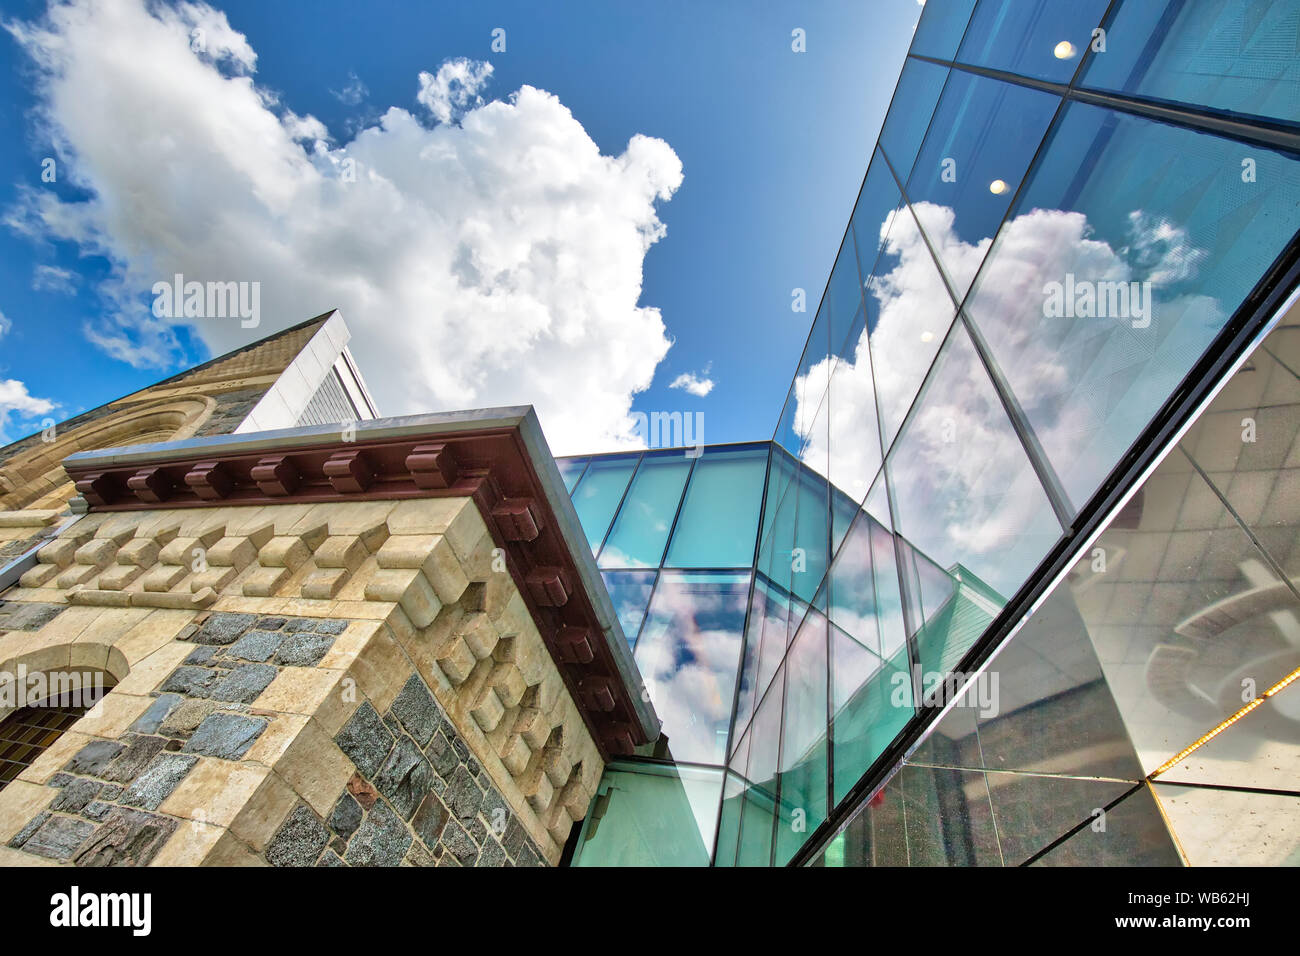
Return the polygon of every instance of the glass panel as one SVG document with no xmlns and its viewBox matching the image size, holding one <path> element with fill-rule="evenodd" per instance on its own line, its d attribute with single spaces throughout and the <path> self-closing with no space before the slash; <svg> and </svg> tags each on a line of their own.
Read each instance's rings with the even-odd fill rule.
<svg viewBox="0 0 1300 956">
<path fill-rule="evenodd" d="M 722 801 L 714 866 L 729 867 L 736 865 L 740 828 L 741 815 L 743 808 L 746 787 L 742 778 L 727 771 Z"/>
<path fill-rule="evenodd" d="M 818 356 L 807 350 L 794 384 L 797 404 L 793 426 L 796 443 L 788 449 L 820 474 L 825 475 L 827 469 L 826 462 L 829 452 L 827 444 L 827 413 L 825 409 L 831 374 L 835 364 L 835 359 L 828 346 L 826 351 Z M 817 321 L 829 325 L 829 306 L 824 303 Z M 822 341 L 829 343 L 829 337 L 819 336 Z"/>
<path fill-rule="evenodd" d="M 958 300 L 964 296 L 1061 100 L 1054 95 L 955 70 L 951 75 L 906 188 L 914 212 L 951 281 Z"/>
<path fill-rule="evenodd" d="M 899 785 L 896 789 L 904 801 L 909 866 L 998 866 L 1004 863 L 999 831 L 994 822 L 990 791 L 993 783 L 987 775 L 978 772 L 943 770 L 924 767 L 904 767 L 899 775 Z"/>
<path fill-rule="evenodd" d="M 738 735 L 740 743 L 734 743 L 732 752 L 728 760 L 728 769 L 737 777 L 743 779 L 748 767 L 751 749 L 750 744 L 754 735 L 752 726 L 742 733 L 738 729 L 733 732 L 733 742 Z"/>
<path fill-rule="evenodd" d="M 932 685 L 943 675 L 958 668 L 963 656 L 985 631 L 1004 603 L 1003 597 L 974 575 L 959 566 L 948 573 L 922 559 L 922 566 L 933 573 L 921 576 L 921 593 L 924 623 L 915 635 L 916 657 L 922 669 L 923 679 Z M 930 694 L 923 692 L 928 701 Z"/>
<path fill-rule="evenodd" d="M 572 866 L 708 866 L 712 853 L 723 774 L 719 769 L 638 764 L 634 769 L 625 764 L 607 767 L 584 823 Z"/>
<path fill-rule="evenodd" d="M 748 784 L 741 813 L 737 866 L 771 866 L 774 819 L 776 815 L 776 781 L 779 753 L 785 670 L 783 665 L 759 705 L 754 721 L 746 773 Z"/>
<path fill-rule="evenodd" d="M 1194 866 L 1300 866 L 1300 840 L 1294 822 L 1300 814 L 1300 796 L 1154 784 L 1158 801 L 1187 857 L 1188 864 Z"/>
<path fill-rule="evenodd" d="M 1110 0 L 1077 0 L 1067 3 L 1027 3 L 1022 0 L 982 0 L 971 19 L 956 59 L 960 62 L 1003 70 L 1034 78 L 1062 83 L 1069 82 L 1093 39 L 1093 30 L 1099 26 Z M 1122 39 L 1117 33 L 1113 42 L 1118 46 Z"/>
<path fill-rule="evenodd" d="M 748 727 L 755 701 L 764 694 L 785 654 L 787 643 L 791 603 L 787 594 L 759 578 L 753 589 L 737 703 L 733 740 L 737 739 Z"/>
<path fill-rule="evenodd" d="M 1295 577 L 1300 546 L 1300 388 L 1294 326 L 1279 326 L 1251 354 L 1184 437 L 1181 446 L 1206 473 L 1209 483 L 1189 477 L 1184 496 L 1162 495 L 1178 503 L 1176 537 L 1186 539 L 1189 532 L 1214 530 L 1222 549 L 1229 545 L 1235 521 L 1218 496 L 1225 497 L 1235 515 L 1248 525 L 1264 551 L 1254 554 L 1237 538 L 1240 559 L 1234 568 L 1221 568 L 1228 597 L 1212 603 L 1178 625 L 1168 644 L 1197 651 L 1180 683 L 1218 698 L 1221 708 L 1242 707 L 1300 664 L 1300 608 L 1290 601 L 1289 588 L 1274 575 L 1276 566 Z M 1161 775 L 1161 781 L 1295 791 L 1300 755 L 1300 685 L 1292 685 L 1274 695 Z M 1226 610 L 1235 623 L 1214 635 L 1212 648 L 1204 645 L 1206 633 L 1199 623 Z"/>
<path fill-rule="evenodd" d="M 901 74 L 886 118 L 882 127 L 879 143 L 901 181 L 906 181 L 949 72 L 949 68 L 936 65 L 908 56 Z"/>
<path fill-rule="evenodd" d="M 653 589 L 657 570 L 643 571 L 603 571 L 602 576 L 625 636 L 630 647 L 634 647 L 641 624 Z"/>
<path fill-rule="evenodd" d="M 640 454 L 632 454 L 593 459 L 572 495 L 572 500 L 582 526 L 594 554 L 598 551 L 638 462 Z"/>
<path fill-rule="evenodd" d="M 862 296 L 862 284 L 859 276 L 856 250 L 851 228 L 846 234 L 832 271 L 826 293 L 829 305 L 828 336 L 828 354 L 836 355 L 852 330 L 861 308 Z"/>
<path fill-rule="evenodd" d="M 852 216 L 852 227 L 859 259 L 859 272 L 864 282 L 872 272 L 882 245 L 886 237 L 887 225 L 901 200 L 896 183 L 878 149 L 874 154 L 862 186 Z M 831 341 L 832 348 L 842 355 L 845 339 Z"/>
<path fill-rule="evenodd" d="M 1242 182 L 1242 144 L 1081 104 L 1070 105 L 986 262 L 968 302 L 968 313 L 981 330 L 1075 506 L 1085 503 L 1293 235 L 1296 218 L 1288 212 L 1300 204 L 1300 162 L 1254 146 L 1248 152 L 1257 165 L 1257 182 Z"/>
<path fill-rule="evenodd" d="M 1208 484 L 1191 467 L 1183 452 L 1176 449 L 1162 462 L 1122 514 L 1098 537 L 1090 554 L 1081 559 L 1066 582 L 1082 616 L 1144 772 L 1153 771 L 1300 667 L 1300 601 L 1234 519 Z M 1294 754 L 1296 698 L 1271 697 L 1223 734 L 1222 750 L 1196 751 L 1168 771 L 1172 778 L 1233 785 L 1251 779 L 1238 762 L 1272 751 Z"/>
<path fill-rule="evenodd" d="M 835 355 L 853 327 L 853 322 L 862 304 L 862 280 L 858 276 L 858 254 L 853 242 L 853 228 L 846 233 L 826 288 L 826 297 L 829 305 L 828 354 Z"/>
<path fill-rule="evenodd" d="M 1269 698 L 1257 708 L 1203 744 L 1182 761 L 1160 775 L 1158 779 L 1170 783 L 1184 783 L 1202 786 L 1233 786 L 1275 790 L 1290 790 L 1300 796 L 1300 736 L 1294 730 L 1300 722 L 1300 685 L 1292 684 Z M 1291 613 L 1287 622 L 1292 633 L 1296 633 L 1296 617 Z M 1300 655 L 1292 652 L 1287 655 L 1300 667 Z"/>
<path fill-rule="evenodd" d="M 977 592 L 995 595 L 999 607 L 1015 591 L 1060 536 L 1060 527 L 963 327 L 958 322 L 946 342 L 913 416 L 886 460 L 899 532 L 929 561 L 951 574 L 957 571 Z"/>
<path fill-rule="evenodd" d="M 1145 38 L 1143 43 L 1111 43 L 1105 55 L 1092 57 L 1084 75 L 1084 86 L 1293 122 L 1300 120 L 1300 61 L 1295 40 L 1300 33 L 1300 7 L 1292 0 L 1215 0 L 1191 3 L 1177 0 L 1125 0 L 1112 20 L 1111 36 Z"/>
<path fill-rule="evenodd" d="M 993 772 L 989 770 L 986 777 L 1004 861 L 1009 866 L 1021 865 L 1078 825 L 1098 819 L 1097 814 L 1134 787 L 1131 782 L 1088 779 L 1034 774 Z"/>
<path fill-rule="evenodd" d="M 911 53 L 931 56 L 940 59 L 950 60 L 957 50 L 976 0 L 929 0 L 925 3 L 911 46 Z"/>
<path fill-rule="evenodd" d="M 873 482 L 869 493 L 863 503 L 862 508 L 867 513 L 888 531 L 892 533 L 893 523 L 887 492 L 886 478 L 883 468 Z"/>
<path fill-rule="evenodd" d="M 925 731 L 925 735 L 908 758 L 908 762 L 917 765 L 971 769 L 984 769 L 986 764 L 980 752 L 977 726 L 976 707 L 972 705 L 973 698 L 969 686 L 940 719 Z M 990 664 L 990 670 L 996 669 L 997 664 Z"/>
<path fill-rule="evenodd" d="M 837 627 L 831 626 L 831 661 L 834 755 L 834 801 L 838 804 L 914 715 L 912 684 L 906 651 L 901 649 L 886 663 L 871 649 Z"/>
<path fill-rule="evenodd" d="M 688 573 L 662 571 L 634 656 L 662 724 L 674 760 L 719 764 L 724 762 L 742 640 L 750 574 Z"/>
<path fill-rule="evenodd" d="M 781 817 L 777 825 L 775 863 L 783 866 L 802 845 L 808 834 L 826 818 L 828 782 L 827 693 L 827 635 L 825 617 L 810 609 L 791 647 L 786 666 L 786 687 L 779 776 Z"/>
<path fill-rule="evenodd" d="M 709 449 L 697 460 L 665 562 L 670 567 L 720 568 L 752 567 L 768 456 L 766 445 Z"/>
<path fill-rule="evenodd" d="M 905 629 L 893 537 L 889 530 L 872 515 L 877 507 L 869 498 L 867 509 L 861 512 L 839 552 L 831 572 L 830 607 L 829 614 L 832 621 L 852 638 L 879 656 L 891 657 L 905 645 Z M 883 495 L 883 480 L 877 484 Z"/>
<path fill-rule="evenodd" d="M 642 460 L 600 554 L 599 567 L 607 568 L 659 567 L 672 525 L 693 460 L 685 457 L 678 451 L 646 454 Z"/>
<path fill-rule="evenodd" d="M 810 470 L 824 484 L 828 470 L 829 450 L 829 377 L 836 360 L 829 355 L 823 362 L 818 364 L 810 375 L 806 394 L 810 396 L 817 395 L 819 404 L 815 407 L 815 414 L 811 414 L 805 419 L 807 423 L 801 432 L 802 442 L 799 451 L 799 458 L 807 467 L 804 471 Z M 813 385 L 811 380 L 814 376 L 822 380 Z"/>
<path fill-rule="evenodd" d="M 874 380 L 886 446 L 892 443 L 955 317 L 955 305 L 910 212 L 901 209 L 891 222 L 888 238 L 868 290 L 868 323 Z"/>
<path fill-rule="evenodd" d="M 847 514 L 850 520 L 858 502 L 864 498 L 882 462 L 870 355 L 865 326 L 865 315 L 860 311 L 853 327 L 853 346 L 837 364 L 831 380 L 829 402 L 828 473 L 832 486 L 832 506 L 837 516 Z M 838 525 L 833 541 L 836 547 L 847 525 Z"/>
<path fill-rule="evenodd" d="M 785 589 L 789 587 L 791 554 L 794 547 L 795 521 L 795 495 L 790 493 L 800 466 L 783 447 L 773 446 L 763 520 L 763 538 L 758 559 L 758 568 L 762 573 Z"/>
<path fill-rule="evenodd" d="M 777 443 L 787 451 L 798 452 L 800 441 L 795 426 L 796 416 L 800 394 L 797 390 L 797 378 L 791 382 L 782 410 L 773 439 Z"/>
<path fill-rule="evenodd" d="M 905 647 L 906 624 L 900 587 L 900 578 L 895 537 L 888 527 L 888 506 L 885 500 L 885 483 L 883 473 L 866 502 L 863 510 L 869 516 L 870 526 L 871 558 L 874 574 L 877 629 L 880 642 L 879 652 L 883 658 L 891 658 Z"/>
<path fill-rule="evenodd" d="M 824 858 L 826 866 L 846 867 L 904 866 L 907 861 L 906 821 L 900 789 L 901 781 L 897 775 L 869 801 L 863 803 L 849 822 L 830 844 Z"/>
<path fill-rule="evenodd" d="M 988 768 L 1138 780 L 1144 775 L 1078 609 L 1069 593 L 1055 592 L 1033 613 L 1011 641 L 1001 649 L 987 671 L 963 697 L 962 707 L 978 722 L 978 742 L 973 735 L 960 744 L 965 760 L 982 760 Z"/>
<path fill-rule="evenodd" d="M 904 766 L 873 799 L 864 805 L 830 844 L 822 860 L 825 866 L 998 866 L 1002 861 L 985 775 L 981 772 Z"/>
<path fill-rule="evenodd" d="M 1181 444 L 1205 472 L 1279 567 L 1292 577 L 1300 575 L 1300 433 L 1300 329 L 1281 325 L 1266 338 L 1213 400 L 1207 411 L 1185 436 Z"/>
<path fill-rule="evenodd" d="M 903 565 L 903 577 L 907 582 L 904 592 L 910 616 L 909 625 L 909 634 L 923 632 L 926 622 L 933 618 L 945 605 L 954 593 L 956 585 L 954 579 L 940 567 L 905 541 L 900 539 L 899 548 Z"/>
<path fill-rule="evenodd" d="M 805 452 L 809 457 L 811 467 L 800 469 L 791 493 L 795 500 L 795 535 L 790 564 L 790 591 L 804 602 L 812 601 L 825 574 L 829 561 L 829 485 L 824 476 L 825 470 L 824 458 L 827 448 L 824 433 L 827 415 L 824 407 L 814 424 L 815 442 L 811 440 Z"/>
<path fill-rule="evenodd" d="M 1149 788 L 1143 786 L 1106 812 L 1104 829 L 1087 826 L 1037 860 L 1034 866 L 1183 866 L 1183 860 Z"/>
<path fill-rule="evenodd" d="M 564 481 L 566 490 L 571 494 L 575 485 L 580 478 L 588 463 L 589 459 L 585 457 L 573 458 L 556 459 L 556 464 Z"/>
<path fill-rule="evenodd" d="M 858 504 L 854 499 L 832 485 L 831 491 L 832 529 L 831 549 L 833 554 L 838 550 L 845 534 L 856 516 L 858 509 Z"/>
<path fill-rule="evenodd" d="M 816 315 L 813 326 L 801 357 L 778 427 L 775 439 L 797 456 L 801 456 L 812 421 L 822 401 L 829 382 L 830 371 L 832 366 L 829 324 L 829 303 L 823 300 Z"/>
</svg>

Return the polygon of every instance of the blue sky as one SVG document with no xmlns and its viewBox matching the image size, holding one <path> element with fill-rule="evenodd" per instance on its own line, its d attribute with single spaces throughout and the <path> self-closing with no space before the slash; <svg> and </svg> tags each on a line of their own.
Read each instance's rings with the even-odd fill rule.
<svg viewBox="0 0 1300 956">
<path fill-rule="evenodd" d="M 681 183 L 653 208 L 667 233 L 648 247 L 638 305 L 658 310 L 672 346 L 657 365 L 649 388 L 634 395 L 631 410 L 702 410 L 707 442 L 763 438 L 771 435 L 921 8 L 912 0 L 804 4 L 688 3 L 451 4 L 248 2 L 214 4 L 256 55 L 255 71 L 219 68 L 226 80 L 241 72 L 278 100 L 275 111 L 318 118 L 339 150 L 393 106 L 419 116 L 417 76 L 457 57 L 492 63 L 478 101 L 506 100 L 525 84 L 553 94 L 605 157 L 619 157 L 636 135 L 661 139 L 681 163 Z M 295 292 L 255 330 L 168 329 L 161 363 L 140 344 L 157 330 L 130 329 L 131 348 L 91 344 L 88 325 L 103 339 L 149 310 L 147 268 L 120 263 L 151 242 L 147 261 L 167 276 L 169 248 L 186 242 L 186 230 L 153 229 L 143 238 L 113 218 L 122 196 L 132 197 L 130 223 L 148 217 L 150 199 L 130 176 L 143 170 L 144 192 L 161 181 L 158 217 L 173 220 L 193 209 L 205 233 L 230 227 L 222 209 L 243 207 L 244 197 L 204 195 L 206 148 L 186 152 L 185 129 L 158 106 L 159 124 L 175 127 L 183 162 L 142 146 L 140 157 L 76 109 L 100 91 L 79 88 L 70 74 L 60 87 L 8 30 L 0 36 L 4 87 L 0 107 L 0 207 L 10 220 L 36 189 L 53 191 L 68 207 L 99 198 L 93 241 L 73 230 L 0 228 L 0 310 L 11 326 L 0 342 L 0 380 L 21 380 L 28 395 L 56 403 L 55 419 L 101 404 L 224 349 L 291 325 L 337 303 Z M 454 407 L 448 393 L 492 400 L 504 391 L 489 372 L 425 398 L 404 384 L 403 408 L 385 400 L 383 378 L 401 358 L 394 326 L 415 337 L 433 300 L 384 327 L 382 349 L 355 307 L 344 309 L 362 368 L 386 413 Z M 100 70 L 95 84 L 122 84 L 110 107 L 150 114 L 151 87 L 131 87 L 132 74 Z M 613 353 L 569 342 L 575 365 L 565 375 L 599 374 Z M 6 23 L 41 21 L 44 3 L 3 3 Z M 15 439 L 42 417 L 27 412 L 0 417 L 0 436 Z M 702 398 L 667 386 L 684 372 L 711 379 L 714 389 Z M 41 184 L 41 159 L 52 154 L 82 173 Z M 606 267 L 598 247 L 583 246 L 575 272 Z M 574 414 L 618 400 L 574 392 Z M 248 223 L 279 233 L 274 211 L 262 209 Z M 790 311 L 793 287 L 808 289 L 808 312 Z M 401 137 L 386 142 L 385 162 L 400 166 Z M 571 419 L 556 451 L 578 451 Z M 793 28 L 806 30 L 806 53 L 791 51 Z M 379 250 L 370 280 L 383 287 L 385 263 Z M 505 29 L 506 52 L 491 51 L 492 30 Z M 609 338 L 618 325 L 586 329 L 588 338 Z M 309 219 L 312 209 L 298 202 L 284 214 Z M 142 138 L 124 112 L 121 137 Z M 212 190 L 228 189 L 231 180 L 214 171 Z M 62 153 L 51 146 L 50 124 L 63 141 Z M 554 364 L 554 352 L 539 352 L 538 364 Z M 313 249 L 294 249 L 292 255 L 309 262 Z M 647 166 L 671 166 L 657 153 Z"/>
</svg>

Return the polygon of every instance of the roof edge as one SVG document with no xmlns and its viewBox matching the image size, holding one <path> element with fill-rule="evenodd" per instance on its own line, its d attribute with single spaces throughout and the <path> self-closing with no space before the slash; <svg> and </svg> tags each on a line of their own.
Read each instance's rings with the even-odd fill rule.
<svg viewBox="0 0 1300 956">
<path fill-rule="evenodd" d="M 658 738 L 659 720 L 643 692 L 644 685 L 558 469 L 531 405 L 377 419 L 340 426 L 310 426 L 78 452 L 62 462 L 90 512 L 472 496 L 495 540 L 506 552 L 509 570 L 604 755 L 618 755 Z M 614 705 L 602 704 L 601 686 L 613 692 Z"/>
</svg>

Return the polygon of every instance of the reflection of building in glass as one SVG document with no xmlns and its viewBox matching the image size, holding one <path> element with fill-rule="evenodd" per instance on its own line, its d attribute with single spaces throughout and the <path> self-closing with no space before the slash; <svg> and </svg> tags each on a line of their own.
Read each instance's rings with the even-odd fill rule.
<svg viewBox="0 0 1300 956">
<path fill-rule="evenodd" d="M 1295 551 L 1300 513 L 1300 341 L 1293 307 L 1300 180 L 1296 60 L 1271 49 L 1269 37 L 1294 34 L 1300 14 L 1291 4 L 928 2 L 766 457 L 754 446 L 708 449 L 694 468 L 664 452 L 566 461 L 574 499 L 663 722 L 666 741 L 607 775 L 605 825 L 586 828 L 575 856 L 580 865 L 631 860 L 615 808 L 635 799 L 642 819 L 677 768 L 676 819 L 699 825 L 698 863 L 750 865 L 1295 862 L 1298 842 L 1282 817 L 1296 808 L 1300 712 L 1288 683 L 1300 667 L 1300 569 Z M 953 707 L 931 692 L 986 667 Z M 657 530 L 638 553 L 623 547 L 638 513 Z M 735 472 L 723 494 L 704 476 L 722 473 L 724 457 Z M 663 862 L 648 844 L 636 861 Z"/>
</svg>

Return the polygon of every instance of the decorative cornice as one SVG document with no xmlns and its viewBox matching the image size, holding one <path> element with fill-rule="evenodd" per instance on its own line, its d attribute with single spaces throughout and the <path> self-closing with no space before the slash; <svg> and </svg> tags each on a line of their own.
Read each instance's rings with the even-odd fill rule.
<svg viewBox="0 0 1300 956">
<path fill-rule="evenodd" d="M 92 512 L 453 497 L 472 497 L 578 707 L 605 757 L 623 755 L 657 736 L 657 720 L 641 692 L 640 679 L 600 578 L 554 464 L 540 439 L 535 417 L 530 410 L 505 410 L 494 417 L 434 416 L 360 423 L 347 429 L 294 429 L 80 453 L 62 463 Z M 550 489 L 538 473 L 548 473 Z"/>
</svg>

